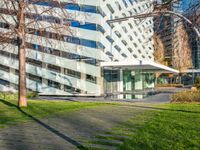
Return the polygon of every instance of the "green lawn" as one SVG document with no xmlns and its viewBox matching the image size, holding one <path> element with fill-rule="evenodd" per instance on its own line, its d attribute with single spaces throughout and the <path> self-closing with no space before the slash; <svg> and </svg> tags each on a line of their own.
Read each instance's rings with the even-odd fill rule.
<svg viewBox="0 0 200 150">
<path fill-rule="evenodd" d="M 108 105 L 110 104 L 100 103 L 81 102 L 77 102 L 51 101 L 41 101 L 29 100 L 28 103 L 28 108 L 24 108 L 20 109 L 17 108 L 17 101 L 15 100 L 11 100 L 8 98 L 10 100 L 6 100 L 0 99 L 0 128 L 7 127 L 5 126 L 11 125 L 15 125 L 16 123 L 28 121 L 32 120 L 32 117 L 37 118 L 37 119 L 42 118 L 64 112 L 70 112 L 85 108 L 90 108 L 103 105 Z"/>
<path fill-rule="evenodd" d="M 133 120 L 130 120 L 125 124 L 117 129 L 127 128 L 125 127 L 129 128 L 132 121 L 132 128 L 137 128 L 135 134 L 130 135 L 129 139 L 124 142 L 118 149 L 125 150 L 191 150 L 200 150 L 200 104 L 166 104 L 161 106 L 155 106 L 155 108 L 163 108 L 160 110 L 152 110 L 145 113 L 139 116 Z"/>
<path fill-rule="evenodd" d="M 137 116 L 133 114 L 134 118 L 130 119 L 126 122 L 125 122 L 114 128 L 106 134 L 110 134 L 110 136 L 99 136 L 98 138 L 108 139 L 108 142 L 99 144 L 113 145 L 113 143 L 109 143 L 109 140 L 113 140 L 117 139 L 124 142 L 122 145 L 114 144 L 115 146 L 119 146 L 118 149 L 123 150 L 166 150 L 191 150 L 200 150 L 200 104 L 169 104 L 155 105 L 149 106 L 150 104 L 141 105 L 137 104 L 138 105 L 131 105 L 132 109 L 140 107 L 147 110 Z M 0 98 L 0 128 L 1 128 L 21 122 L 33 120 L 32 116 L 33 117 L 38 119 L 46 117 L 55 115 L 59 113 L 76 111 L 85 108 L 93 108 L 99 106 L 112 105 L 114 104 L 102 103 L 79 102 L 45 101 L 37 101 L 29 100 L 28 103 L 29 104 L 28 108 L 22 108 L 21 110 L 16 107 L 17 101 L 11 100 L 13 98 L 9 98 L 6 101 Z M 88 142 L 94 143 L 94 141 L 90 141 Z M 128 137 L 124 139 L 123 136 Z"/>
</svg>

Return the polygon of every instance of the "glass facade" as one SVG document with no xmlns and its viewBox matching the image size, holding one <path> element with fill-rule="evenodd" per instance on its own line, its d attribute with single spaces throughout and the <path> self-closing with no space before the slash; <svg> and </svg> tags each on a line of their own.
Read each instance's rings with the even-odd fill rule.
<svg viewBox="0 0 200 150">
<path fill-rule="evenodd" d="M 122 71 L 122 75 L 121 73 L 120 75 L 120 70 L 104 70 L 104 89 L 105 89 L 104 93 L 109 95 L 109 94 L 114 98 L 118 97 L 120 99 L 138 99 L 147 96 L 147 94 L 143 94 L 148 90 L 154 88 L 155 78 L 155 77 L 154 73 L 148 72 L 143 72 L 140 70 L 134 70 L 126 69 Z M 121 87 L 122 85 L 122 89 Z"/>
<path fill-rule="evenodd" d="M 118 90 L 119 74 L 119 70 L 104 70 L 104 92 L 106 93 L 110 93 L 117 92 Z"/>
<path fill-rule="evenodd" d="M 124 70 L 123 73 L 123 91 L 126 92 L 127 91 L 131 91 L 135 90 L 135 77 L 133 73 L 133 71 L 129 70 Z"/>
</svg>

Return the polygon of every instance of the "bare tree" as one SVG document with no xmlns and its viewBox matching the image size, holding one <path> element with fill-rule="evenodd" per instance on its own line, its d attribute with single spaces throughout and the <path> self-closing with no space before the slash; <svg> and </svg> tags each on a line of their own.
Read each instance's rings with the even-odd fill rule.
<svg viewBox="0 0 200 150">
<path fill-rule="evenodd" d="M 26 94 L 26 61 L 27 39 L 31 36 L 35 36 L 36 32 L 40 32 L 44 33 L 44 36 L 48 37 L 48 34 L 45 34 L 46 31 L 56 33 L 57 38 L 63 38 L 62 35 L 63 31 L 67 31 L 71 32 L 69 29 L 69 21 L 66 20 L 70 18 L 70 13 L 67 12 L 65 8 L 69 3 L 65 3 L 58 0 L 0 0 L 0 20 L 6 29 L 0 31 L 0 44 L 7 46 L 8 44 L 12 44 L 17 45 L 18 49 L 19 61 L 19 79 L 18 83 L 19 85 L 18 107 L 27 107 Z M 45 6 L 42 4 L 48 4 Z M 44 20 L 47 23 L 43 23 Z M 73 3 L 73 0 L 70 2 Z"/>
<path fill-rule="evenodd" d="M 160 37 L 161 36 L 155 33 L 153 36 L 154 46 L 154 61 L 160 63 L 160 64 L 164 64 L 166 63 L 165 60 L 165 48 L 163 43 Z M 156 85 L 158 81 L 158 77 L 162 74 L 161 73 L 157 73 L 159 72 L 155 73 L 156 81 Z"/>
<path fill-rule="evenodd" d="M 175 34 L 176 38 L 174 38 L 174 42 L 177 43 L 177 44 L 173 51 L 173 59 L 172 63 L 174 67 L 178 69 L 180 73 L 181 73 L 187 70 L 192 67 L 192 63 L 191 48 L 189 43 L 188 34 L 183 24 L 181 22 L 181 25 L 178 25 L 177 29 Z"/>
<path fill-rule="evenodd" d="M 159 35 L 155 33 L 153 36 L 154 46 L 154 58 L 155 62 L 157 62 L 161 64 L 165 64 L 165 53 L 164 55 L 165 51 L 165 48 L 163 43 Z"/>
</svg>

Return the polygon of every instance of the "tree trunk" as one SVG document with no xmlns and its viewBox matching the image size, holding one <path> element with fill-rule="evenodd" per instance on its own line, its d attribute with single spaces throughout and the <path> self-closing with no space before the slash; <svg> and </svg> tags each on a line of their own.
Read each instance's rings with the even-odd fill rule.
<svg viewBox="0 0 200 150">
<path fill-rule="evenodd" d="M 19 24 L 18 25 L 18 44 L 19 64 L 19 79 L 18 83 L 19 87 L 18 96 L 18 106 L 21 107 L 25 107 L 27 106 L 26 95 L 26 58 L 25 41 L 25 0 L 19 0 L 18 20 Z"/>
</svg>

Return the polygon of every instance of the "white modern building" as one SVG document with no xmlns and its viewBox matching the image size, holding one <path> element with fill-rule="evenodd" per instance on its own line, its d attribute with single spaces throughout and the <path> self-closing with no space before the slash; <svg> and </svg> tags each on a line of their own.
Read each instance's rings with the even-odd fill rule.
<svg viewBox="0 0 200 150">
<path fill-rule="evenodd" d="M 99 96 L 107 93 L 119 93 L 132 92 L 136 90 L 142 90 L 154 87 L 154 74 L 156 71 L 171 72 L 178 72 L 175 70 L 154 62 L 153 54 L 154 50 L 152 38 L 153 32 L 153 18 L 148 18 L 144 20 L 131 20 L 119 23 L 109 24 L 107 20 L 128 16 L 149 11 L 153 9 L 152 1 L 146 0 L 141 1 L 131 0 L 76 0 L 72 5 L 71 0 L 62 0 L 62 3 L 67 4 L 65 8 L 70 14 L 70 18 L 63 18 L 58 14 L 59 10 L 51 16 L 48 14 L 43 13 L 39 20 L 39 22 L 47 26 L 49 21 L 53 18 L 58 19 L 67 19 L 70 23 L 70 32 L 64 30 L 62 38 L 57 39 L 55 33 L 47 28 L 45 31 L 39 32 L 37 29 L 30 26 L 29 30 L 33 32 L 27 35 L 27 88 L 34 91 L 37 91 L 43 94 L 86 95 L 94 95 Z M 4 89 L 10 86 L 17 88 L 18 80 L 18 54 L 16 45 L 9 44 L 6 47 L 0 46 L 0 88 Z M 9 30 L 8 26 L 4 20 L 0 19 L 0 31 Z M 5 10 L 6 6 L 1 4 L 0 13 L 12 20 L 12 16 L 8 15 Z M 42 3 L 33 4 L 40 10 L 49 7 L 47 3 Z M 140 96 L 135 95 L 128 98 L 136 98 Z M 37 12 L 33 9 L 31 13 L 35 14 Z M 31 18 L 27 14 L 27 20 Z M 120 97 L 127 98 L 127 95 Z M 48 43 L 46 38 L 48 34 Z"/>
</svg>

